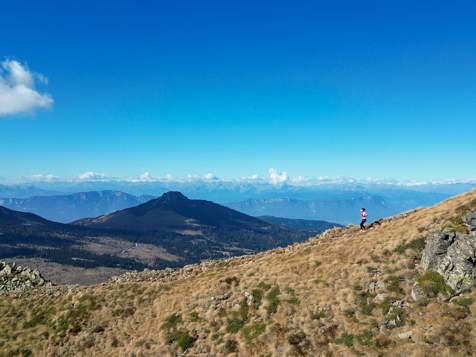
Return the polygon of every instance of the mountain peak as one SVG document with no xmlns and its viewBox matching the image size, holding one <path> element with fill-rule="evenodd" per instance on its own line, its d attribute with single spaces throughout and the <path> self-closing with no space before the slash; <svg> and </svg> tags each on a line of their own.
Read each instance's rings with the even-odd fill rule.
<svg viewBox="0 0 476 357">
<path fill-rule="evenodd" d="M 159 197 L 159 200 L 164 201 L 184 201 L 189 199 L 179 191 L 170 191 L 163 194 L 163 195 Z"/>
</svg>

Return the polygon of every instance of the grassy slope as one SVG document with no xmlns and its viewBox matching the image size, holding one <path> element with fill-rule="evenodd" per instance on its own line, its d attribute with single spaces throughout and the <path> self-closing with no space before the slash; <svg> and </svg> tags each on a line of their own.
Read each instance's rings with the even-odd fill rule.
<svg viewBox="0 0 476 357">
<path fill-rule="evenodd" d="M 251 256 L 209 263 L 164 277 L 158 272 L 133 274 L 118 281 L 85 288 L 58 287 L 48 291 L 35 291 L 19 298 L 9 297 L 0 299 L 0 356 L 31 351 L 39 355 L 146 355 L 175 355 L 185 348 L 188 355 L 222 355 L 226 352 L 239 351 L 239 356 L 332 355 L 396 355 L 403 353 L 407 356 L 445 355 L 462 356 L 476 350 L 476 304 L 466 299 L 466 307 L 450 302 L 440 302 L 434 299 L 425 304 L 413 303 L 410 297 L 411 286 L 419 273 L 418 264 L 421 253 L 419 244 L 404 245 L 422 238 L 430 231 L 446 225 L 449 218 L 458 216 L 458 208 L 476 202 L 476 191 L 452 199 L 432 208 L 422 209 L 386 220 L 379 226 L 363 233 L 354 228 L 330 231 L 308 242 Z M 404 300 L 403 325 L 394 329 L 380 331 L 388 301 L 379 302 L 367 289 L 371 281 L 388 282 L 383 291 L 391 301 Z M 402 339 L 397 335 L 410 330 L 413 334 L 411 339 Z M 252 295 L 252 306 L 242 303 L 248 292 Z M 462 297 L 476 299 L 476 289 Z"/>
</svg>

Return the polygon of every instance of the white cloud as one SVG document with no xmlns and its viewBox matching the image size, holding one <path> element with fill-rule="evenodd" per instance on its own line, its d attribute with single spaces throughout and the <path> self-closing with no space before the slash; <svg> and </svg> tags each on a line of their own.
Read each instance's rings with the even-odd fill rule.
<svg viewBox="0 0 476 357">
<path fill-rule="evenodd" d="M 55 181 L 59 180 L 59 177 L 52 174 L 35 174 L 28 176 L 22 178 L 26 180 L 26 181 L 30 181 L 47 182 Z"/>
<path fill-rule="evenodd" d="M 212 173 L 207 173 L 204 177 L 205 180 L 208 181 L 220 181 L 219 177 L 218 177 Z"/>
<path fill-rule="evenodd" d="M 286 183 L 289 179 L 289 176 L 287 172 L 279 172 L 275 169 L 274 168 L 270 168 L 269 170 L 269 174 L 270 182 L 275 185 L 278 185 Z"/>
<path fill-rule="evenodd" d="M 153 176 L 149 173 L 151 172 L 145 172 L 142 174 L 137 178 L 132 179 L 131 181 L 134 182 L 151 182 L 159 180 Z"/>
<path fill-rule="evenodd" d="M 31 72 L 26 66 L 15 60 L 6 60 L 0 63 L 0 116 L 4 116 L 22 113 L 30 113 L 37 109 L 51 107 L 53 103 L 52 97 L 47 93 L 41 93 L 35 89 L 35 81 L 43 83 L 47 83 L 47 79 L 42 75 Z"/>
<path fill-rule="evenodd" d="M 96 181 L 107 180 L 108 178 L 105 174 L 93 172 L 89 171 L 90 172 L 85 172 L 79 175 L 78 178 L 79 180 L 84 181 Z"/>
</svg>

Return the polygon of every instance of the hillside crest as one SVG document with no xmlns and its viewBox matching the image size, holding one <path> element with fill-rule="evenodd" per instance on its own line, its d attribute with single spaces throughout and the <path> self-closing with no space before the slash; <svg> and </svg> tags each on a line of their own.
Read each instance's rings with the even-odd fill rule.
<svg viewBox="0 0 476 357">
<path fill-rule="evenodd" d="M 332 229 L 306 242 L 253 255 L 218 261 L 209 261 L 179 269 L 130 273 L 118 277 L 105 284 L 65 291 L 63 287 L 59 287 L 57 297 L 48 289 L 35 289 L 28 298 L 6 300 L 0 306 L 0 327 L 7 337 L 4 346 L 8 352 L 26 345 L 33 351 L 62 354 L 81 351 L 105 355 L 127 355 L 131 354 L 162 355 L 218 356 L 227 355 L 273 356 L 396 355 L 469 355 L 475 351 L 476 331 L 475 289 L 468 288 L 457 291 L 438 269 L 426 271 L 421 261 L 431 236 L 450 230 L 474 242 L 474 213 L 476 209 L 476 191 L 443 202 L 432 208 L 419 209 L 378 222 L 363 233 L 356 227 Z M 35 298 L 35 312 L 43 317 L 33 323 L 25 318 L 21 342 L 13 338 L 17 331 L 12 324 L 11 313 L 28 309 L 30 298 Z M 48 338 L 37 339 L 38 333 L 46 330 Z"/>
</svg>

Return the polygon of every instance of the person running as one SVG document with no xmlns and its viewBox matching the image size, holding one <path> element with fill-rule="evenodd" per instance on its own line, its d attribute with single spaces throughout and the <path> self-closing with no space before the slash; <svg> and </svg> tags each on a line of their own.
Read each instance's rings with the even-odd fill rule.
<svg viewBox="0 0 476 357">
<path fill-rule="evenodd" d="M 368 216 L 365 208 L 362 208 L 360 211 L 361 219 L 360 228 L 361 230 L 365 230 L 365 224 L 367 220 L 367 216 Z"/>
</svg>

